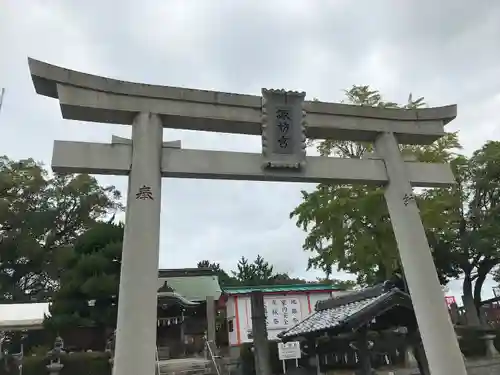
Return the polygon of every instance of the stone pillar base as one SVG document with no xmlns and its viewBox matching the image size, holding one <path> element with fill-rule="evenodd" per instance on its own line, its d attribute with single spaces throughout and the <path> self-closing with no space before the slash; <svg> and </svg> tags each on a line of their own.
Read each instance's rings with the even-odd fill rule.
<svg viewBox="0 0 500 375">
<path fill-rule="evenodd" d="M 46 366 L 46 367 L 49 372 L 49 375 L 59 375 L 64 365 L 60 363 L 52 363 Z"/>
<path fill-rule="evenodd" d="M 494 341 L 496 337 L 496 335 L 486 335 L 481 338 L 485 341 L 486 347 L 486 354 L 487 358 L 499 358 L 500 354 L 497 350 L 494 344 Z"/>
<path fill-rule="evenodd" d="M 413 353 L 412 347 L 408 347 L 405 352 L 405 367 L 409 368 L 413 368 L 418 367 L 418 363 Z"/>
<path fill-rule="evenodd" d="M 457 335 L 457 340 L 459 344 L 460 347 L 460 341 L 462 337 L 463 336 Z M 464 362 L 467 360 L 464 354 L 462 352 L 462 355 Z"/>
</svg>

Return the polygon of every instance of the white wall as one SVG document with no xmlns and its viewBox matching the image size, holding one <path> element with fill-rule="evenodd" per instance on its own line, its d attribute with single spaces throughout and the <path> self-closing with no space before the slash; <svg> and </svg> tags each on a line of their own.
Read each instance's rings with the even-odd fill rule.
<svg viewBox="0 0 500 375">
<path fill-rule="evenodd" d="M 290 293 L 284 294 L 264 294 L 264 302 L 267 308 L 268 320 L 268 338 L 271 340 L 276 340 L 279 333 L 293 326 L 298 322 L 303 320 L 313 312 L 316 302 L 330 298 L 333 293 L 327 292 L 315 293 L 306 293 L 294 294 Z M 252 330 L 251 317 L 251 307 L 250 296 L 244 295 L 238 295 L 236 296 L 229 296 L 226 307 L 228 320 L 232 320 L 233 330 L 229 332 L 229 341 L 230 345 L 239 345 L 243 343 L 248 343 L 254 341 L 248 337 Z"/>
<path fill-rule="evenodd" d="M 42 328 L 45 315 L 49 315 L 49 303 L 22 303 L 20 304 L 0 304 L 0 330 L 33 329 L 37 329 Z"/>
</svg>

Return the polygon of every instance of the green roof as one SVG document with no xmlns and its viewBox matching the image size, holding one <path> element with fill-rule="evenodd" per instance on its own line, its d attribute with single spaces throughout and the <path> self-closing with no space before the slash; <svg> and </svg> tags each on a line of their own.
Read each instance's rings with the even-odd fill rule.
<svg viewBox="0 0 500 375">
<path fill-rule="evenodd" d="M 170 290 L 190 301 L 204 301 L 209 296 L 213 297 L 215 300 L 219 299 L 222 292 L 218 281 L 218 277 L 211 271 L 201 269 L 193 270 L 186 269 L 182 270 L 159 270 L 159 281 L 163 284 L 159 291 L 161 294 L 165 281 Z"/>
<path fill-rule="evenodd" d="M 330 291 L 343 290 L 343 289 L 333 285 L 329 284 L 292 284 L 288 285 L 278 285 L 256 286 L 245 286 L 223 287 L 223 292 L 227 294 L 249 294 L 253 292 L 258 291 L 266 293 L 287 292 L 306 292 L 323 291 L 327 290 Z"/>
</svg>

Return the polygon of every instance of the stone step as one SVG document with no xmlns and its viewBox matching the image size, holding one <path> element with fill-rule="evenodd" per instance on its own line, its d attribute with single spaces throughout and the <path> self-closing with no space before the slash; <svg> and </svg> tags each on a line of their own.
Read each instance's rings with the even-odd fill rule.
<svg viewBox="0 0 500 375">
<path fill-rule="evenodd" d="M 168 360 L 170 357 L 170 348 L 168 347 L 159 347 L 157 348 L 158 358 L 160 360 Z"/>
<path fill-rule="evenodd" d="M 162 361 L 159 361 L 160 375 L 192 375 L 209 374 L 213 372 L 212 367 L 210 361 L 203 358 L 186 358 L 184 359 L 174 359 Z"/>
<path fill-rule="evenodd" d="M 209 369 L 204 369 L 206 370 L 196 370 L 176 371 L 178 372 L 172 371 L 160 371 L 160 375 L 218 375 L 213 370 Z"/>
<path fill-rule="evenodd" d="M 200 369 L 198 370 L 192 369 L 188 370 L 180 371 L 172 371 L 160 370 L 160 375 L 218 375 L 210 369 Z"/>
<path fill-rule="evenodd" d="M 202 375 L 200 374 L 209 375 L 217 375 L 211 360 L 197 357 L 193 358 L 174 359 L 159 361 L 160 375 Z M 228 358 L 222 358 L 219 363 L 221 374 L 224 375 L 234 372 L 238 367 L 237 362 L 229 360 Z"/>
</svg>

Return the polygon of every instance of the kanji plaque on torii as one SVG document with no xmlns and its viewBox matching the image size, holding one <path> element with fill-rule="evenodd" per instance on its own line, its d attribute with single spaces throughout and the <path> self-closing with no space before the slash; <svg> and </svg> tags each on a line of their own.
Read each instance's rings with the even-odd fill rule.
<svg viewBox="0 0 500 375">
<path fill-rule="evenodd" d="M 424 187 L 447 186 L 455 182 L 449 165 L 404 161 L 397 144 L 430 144 L 445 134 L 443 126 L 456 117 L 456 106 L 411 110 L 364 107 L 334 103 L 304 101 L 305 93 L 296 93 L 283 90 L 263 90 L 262 96 L 245 95 L 125 82 L 77 72 L 29 59 L 31 75 L 37 93 L 58 99 L 63 117 L 67 119 L 132 125 L 132 141 L 115 138 L 111 144 L 54 141 L 52 170 L 63 173 L 86 173 L 130 176 L 120 284 L 115 358 L 113 371 L 115 375 L 154 374 L 155 368 L 157 281 L 162 177 L 268 181 L 315 182 L 385 186 L 385 196 L 431 374 L 466 375 L 466 370 L 444 299 L 412 190 L 413 186 Z M 162 143 L 163 127 L 263 136 L 262 154 L 200 150 L 183 150 L 178 143 Z M 377 155 L 370 159 L 343 159 L 328 157 L 306 157 L 304 148 L 305 136 L 312 138 L 372 142 Z"/>
<path fill-rule="evenodd" d="M 305 129 L 306 122 L 305 118 L 306 114 L 302 107 L 305 96 L 305 92 L 299 92 L 280 90 L 274 90 L 262 89 L 262 153 L 264 158 L 263 163 L 263 168 L 273 168 L 278 169 L 282 168 L 297 169 L 304 168 L 306 161 L 306 140 Z"/>
</svg>

